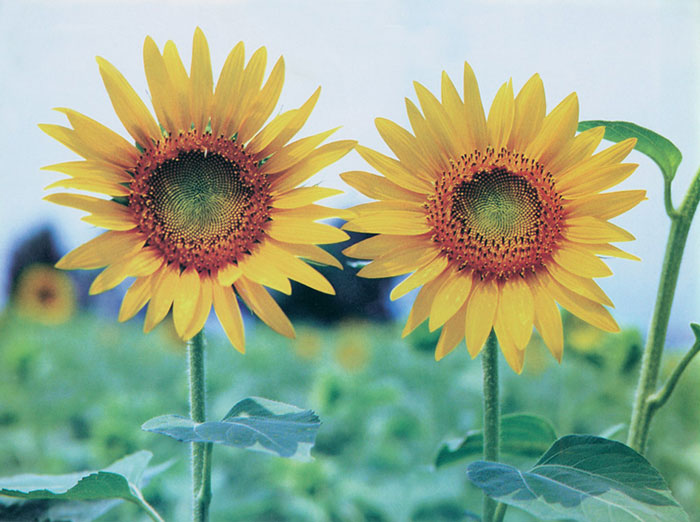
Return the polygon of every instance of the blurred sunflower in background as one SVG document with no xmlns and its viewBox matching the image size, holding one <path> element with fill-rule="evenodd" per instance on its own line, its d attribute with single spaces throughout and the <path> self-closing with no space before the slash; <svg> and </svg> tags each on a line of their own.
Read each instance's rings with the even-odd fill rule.
<svg viewBox="0 0 700 522">
<path fill-rule="evenodd" d="M 544 86 L 536 73 L 515 97 L 511 80 L 502 85 L 485 117 L 475 74 L 465 62 L 463 100 L 445 72 L 442 76 L 441 101 L 418 82 L 414 84 L 421 110 L 407 98 L 406 105 L 412 133 L 385 118 L 375 119 L 378 131 L 397 159 L 358 145 L 358 153 L 382 175 L 356 171 L 342 174 L 344 180 L 363 194 L 379 201 L 354 207 L 357 216 L 344 226 L 345 230 L 377 234 L 343 251 L 348 256 L 373 260 L 358 273 L 363 277 L 378 278 L 413 273 L 391 291 L 394 300 L 421 286 L 403 332 L 405 336 L 428 318 L 431 331 L 442 327 L 435 354 L 438 361 L 465 339 L 469 353 L 475 358 L 493 328 L 508 364 L 518 373 L 522 370 L 525 350 L 535 325 L 553 356 L 561 360 L 563 349 L 562 323 L 557 303 L 590 324 L 611 333 L 619 328 L 605 307 L 613 304 L 592 278 L 611 276 L 611 271 L 598 255 L 638 259 L 609 243 L 634 239 L 631 234 L 608 221 L 643 201 L 646 191 L 636 190 L 601 193 L 629 177 L 638 165 L 621 162 L 636 145 L 632 138 L 594 154 L 606 131 L 602 126 L 577 134 L 579 100 L 573 92 L 546 115 Z"/>
<path fill-rule="evenodd" d="M 20 315 L 45 325 L 55 325 L 67 322 L 74 314 L 76 307 L 76 295 L 74 286 L 68 275 L 57 270 L 51 266 L 43 264 L 32 264 L 23 269 L 19 275 L 13 299 L 15 308 Z"/>
<path fill-rule="evenodd" d="M 354 147 L 355 141 L 345 140 L 322 144 L 335 130 L 330 130 L 289 143 L 306 121 L 319 97 L 320 88 L 299 108 L 280 113 L 266 124 L 278 101 L 284 80 L 284 61 L 280 57 L 263 85 L 267 55 L 265 47 L 256 50 L 246 65 L 243 42 L 230 52 L 214 88 L 208 45 L 201 29 L 194 33 L 191 68 L 188 74 L 173 42 L 168 41 L 161 52 L 150 37 L 146 37 L 143 52 L 145 72 L 157 121 L 117 68 L 98 56 L 99 70 L 115 111 L 135 144 L 97 122 L 71 109 L 56 109 L 66 115 L 72 127 L 42 124 L 41 129 L 85 159 L 44 167 L 71 176 L 46 187 L 75 189 L 102 194 L 107 198 L 68 193 L 50 194 L 47 201 L 90 212 L 83 220 L 108 231 L 68 253 L 55 266 L 64 269 L 92 269 L 106 267 L 91 284 L 91 295 L 109 290 L 131 276 L 136 278 L 123 299 L 118 320 L 127 321 L 149 302 L 144 324 L 146 333 L 165 318 L 172 306 L 174 325 L 179 337 L 189 339 L 202 329 L 212 305 L 232 345 L 244 352 L 243 325 L 236 295 L 272 329 L 288 337 L 295 336 L 291 323 L 264 286 L 289 294 L 291 290 L 290 279 L 331 295 L 335 291 L 324 277 L 301 259 L 341 267 L 337 260 L 316 245 L 341 241 L 348 237 L 343 231 L 314 221 L 334 216 L 347 217 L 347 212 L 314 204 L 318 200 L 342 192 L 334 189 L 298 186 L 320 170 L 341 158 Z"/>
</svg>

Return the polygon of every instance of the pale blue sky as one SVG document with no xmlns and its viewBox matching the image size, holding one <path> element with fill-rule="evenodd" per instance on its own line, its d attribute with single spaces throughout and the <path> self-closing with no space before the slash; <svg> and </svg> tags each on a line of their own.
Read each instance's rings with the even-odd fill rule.
<svg viewBox="0 0 700 522">
<path fill-rule="evenodd" d="M 248 55 L 261 44 L 267 47 L 270 64 L 282 53 L 288 70 L 281 101 L 284 109 L 300 105 L 319 84 L 323 95 L 303 132 L 307 134 L 342 125 L 335 138 L 359 139 L 362 144 L 387 151 L 374 128 L 373 119 L 382 115 L 407 126 L 403 97 L 415 98 L 411 81 L 417 80 L 436 92 L 443 68 L 461 85 L 462 62 L 468 59 L 478 76 L 484 101 L 489 104 L 500 84 L 511 76 L 517 90 L 535 71 L 544 79 L 549 109 L 572 91 L 578 92 L 582 119 L 630 120 L 658 131 L 676 143 L 684 155 L 674 192 L 677 203 L 700 162 L 700 79 L 700 3 L 694 0 L 660 1 L 547 1 L 541 0 L 449 1 L 272 1 L 144 2 L 0 0 L 0 152 L 3 187 L 0 235 L 0 307 L 6 298 L 8 258 L 11 247 L 37 225 L 49 222 L 60 232 L 62 248 L 69 249 L 96 235 L 96 229 L 78 220 L 81 213 L 41 201 L 43 187 L 59 176 L 38 170 L 42 165 L 75 159 L 74 154 L 38 131 L 37 122 L 64 123 L 61 115 L 50 110 L 62 106 L 74 108 L 125 134 L 108 101 L 93 57 L 104 56 L 122 71 L 140 95 L 147 98 L 141 51 L 144 37 L 151 34 L 159 45 L 172 38 L 188 64 L 194 27 L 200 26 L 208 38 L 216 75 L 230 49 L 242 39 Z M 663 212 L 660 175 L 652 162 L 634 152 L 630 160 L 642 165 L 623 187 L 647 189 L 649 200 L 616 221 L 639 237 L 626 248 L 644 259 L 641 263 L 610 259 L 615 276 L 599 281 L 618 307 L 613 313 L 622 325 L 637 325 L 645 331 L 653 304 L 668 224 Z M 674 343 L 690 342 L 689 321 L 700 321 L 697 224 L 691 231 L 688 255 L 684 261 L 671 330 Z M 329 203 L 346 206 L 360 200 L 337 176 L 342 171 L 369 167 L 353 152 L 312 181 L 346 188 L 349 194 Z"/>
</svg>

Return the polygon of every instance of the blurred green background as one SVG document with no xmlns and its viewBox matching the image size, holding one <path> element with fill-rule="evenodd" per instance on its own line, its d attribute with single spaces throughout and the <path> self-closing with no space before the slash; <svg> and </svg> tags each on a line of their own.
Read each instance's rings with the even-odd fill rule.
<svg viewBox="0 0 700 522">
<path fill-rule="evenodd" d="M 311 464 L 224 447 L 214 449 L 212 521 L 316 521 L 321 522 L 466 521 L 481 508 L 480 492 L 466 482 L 466 462 L 434 469 L 433 462 L 442 443 L 481 426 L 481 360 L 471 361 L 463 344 L 438 364 L 432 354 L 436 339 L 424 326 L 403 341 L 400 336 L 402 325 L 393 321 L 374 323 L 357 319 L 323 326 L 296 321 L 297 340 L 286 340 L 255 321 L 247 321 L 248 353 L 242 356 L 233 349 L 213 321 L 208 325 L 207 370 L 209 419 L 219 419 L 241 398 L 256 395 L 313 409 L 322 420 Z M 187 520 L 189 507 L 189 451 L 187 446 L 166 437 L 139 430 L 142 422 L 164 413 L 188 414 L 185 347 L 176 337 L 169 318 L 149 335 L 143 335 L 139 319 L 124 323 L 80 309 L 46 325 L 48 314 L 15 298 L 2 313 L 0 331 L 0 475 L 23 473 L 54 473 L 103 468 L 115 460 L 143 448 L 154 452 L 154 465 L 175 457 L 175 464 L 152 481 L 144 495 L 167 521 Z M 632 329 L 608 336 L 568 315 L 565 319 L 566 345 L 563 364 L 558 365 L 535 336 L 527 350 L 525 371 L 518 377 L 504 364 L 501 369 L 502 412 L 536 413 L 552 421 L 559 436 L 569 433 L 603 434 L 624 441 L 625 428 L 638 369 L 641 335 Z M 700 410 L 700 366 L 692 364 L 669 403 L 654 420 L 649 457 L 694 520 L 700 519 Z M 122 504 L 98 519 L 103 522 L 148 520 L 133 506 Z M 49 276 L 43 277 L 43 307 L 50 306 Z M 533 520 L 513 508 L 505 520 Z M 674 352 L 666 357 L 669 364 L 677 357 Z"/>
</svg>

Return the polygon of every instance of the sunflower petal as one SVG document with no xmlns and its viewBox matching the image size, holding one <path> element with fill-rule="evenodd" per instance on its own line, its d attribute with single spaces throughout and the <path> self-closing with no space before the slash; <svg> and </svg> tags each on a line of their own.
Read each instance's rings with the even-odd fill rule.
<svg viewBox="0 0 700 522">
<path fill-rule="evenodd" d="M 543 290 L 539 284 L 536 282 L 530 286 L 533 295 L 535 312 L 534 323 L 546 346 L 559 363 L 562 359 L 564 342 L 561 315 L 559 310 L 554 300 Z"/>
<path fill-rule="evenodd" d="M 451 273 L 440 288 L 431 306 L 429 321 L 429 329 L 432 331 L 441 326 L 453 316 L 462 306 L 466 301 L 469 295 L 473 281 L 473 275 L 471 272 L 466 274 L 461 271 Z"/>
<path fill-rule="evenodd" d="M 397 276 L 412 272 L 426 263 L 433 261 L 440 253 L 440 249 L 429 244 L 421 243 L 416 246 L 404 245 L 398 250 L 391 251 L 377 258 L 369 264 L 363 267 L 356 275 L 367 278 L 380 278 Z"/>
<path fill-rule="evenodd" d="M 484 115 L 483 106 L 479 91 L 478 84 L 474 73 L 469 64 L 465 61 L 463 79 L 464 77 L 464 100 L 465 120 L 469 131 L 470 143 L 473 143 L 474 149 L 479 150 L 483 149 L 487 143 L 488 136 L 487 132 L 486 119 Z"/>
<path fill-rule="evenodd" d="M 207 320 L 211 310 L 213 295 L 212 282 L 211 278 L 207 275 L 200 274 L 200 284 L 198 302 L 197 306 L 190 323 L 187 328 L 183 333 L 183 339 L 187 340 L 192 338 L 203 328 Z"/>
<path fill-rule="evenodd" d="M 153 282 L 153 289 L 151 299 L 147 311 L 144 323 L 144 333 L 151 331 L 158 323 L 164 319 L 170 309 L 179 285 L 180 276 L 179 271 L 179 267 L 172 265 L 162 267 L 160 271 L 156 272 L 157 275 Z"/>
<path fill-rule="evenodd" d="M 341 230 L 326 224 L 311 222 L 304 219 L 277 217 L 273 216 L 273 219 L 268 224 L 266 231 L 269 236 L 279 241 L 288 243 L 311 244 L 324 244 L 341 242 L 346 240 L 350 237 Z"/>
<path fill-rule="evenodd" d="M 503 84 L 497 93 L 490 109 L 487 122 L 487 126 L 489 133 L 489 142 L 495 151 L 500 151 L 502 147 L 505 147 L 510 137 L 514 119 L 515 109 L 513 94 L 512 80 Z"/>
<path fill-rule="evenodd" d="M 598 194 L 584 198 L 564 202 L 569 217 L 578 217 L 591 216 L 605 220 L 615 217 L 631 209 L 646 198 L 646 190 L 628 190 L 601 194 Z"/>
<path fill-rule="evenodd" d="M 567 220 L 567 225 L 562 232 L 565 238 L 575 242 L 587 243 L 620 242 L 634 240 L 634 236 L 620 227 L 606 221 L 591 217 L 582 217 Z"/>
<path fill-rule="evenodd" d="M 425 195 L 404 188 L 384 177 L 361 171 L 349 171 L 339 175 L 346 183 L 365 195 L 371 198 L 381 200 L 399 200 L 410 201 L 418 203 L 424 203 L 426 199 Z"/>
<path fill-rule="evenodd" d="M 270 262 L 269 256 L 265 255 L 265 244 L 252 254 L 238 261 L 238 268 L 241 270 L 244 277 L 254 282 L 268 287 L 281 292 L 287 295 L 291 295 L 291 285 L 289 281 L 278 268 Z"/>
<path fill-rule="evenodd" d="M 256 97 L 252 104 L 248 114 L 242 123 L 238 133 L 238 137 L 241 142 L 246 142 L 257 132 L 269 117 L 277 104 L 280 96 L 284 80 L 285 70 L 284 59 L 280 57 L 273 68 L 265 84 Z"/>
<path fill-rule="evenodd" d="M 524 85 L 514 100 L 514 115 L 512 128 L 509 140 L 507 146 L 509 150 L 522 150 L 530 143 L 540 130 L 542 126 L 546 111 L 545 95 L 543 83 L 538 73 L 534 74 Z"/>
<path fill-rule="evenodd" d="M 182 131 L 189 130 L 193 120 L 192 116 L 191 97 L 191 83 L 174 42 L 168 41 L 165 45 L 163 51 L 163 61 L 174 90 L 173 95 L 177 98 L 177 102 L 176 106 L 167 108 L 171 115 L 176 122 L 177 128 Z"/>
<path fill-rule="evenodd" d="M 423 286 L 417 295 L 402 333 L 402 337 L 409 335 L 412 331 L 429 317 L 433 302 L 440 288 L 446 279 L 450 277 L 452 272 L 451 270 L 445 270 L 437 277 Z"/>
<path fill-rule="evenodd" d="M 294 329 L 291 323 L 280 307 L 262 286 L 241 276 L 234 284 L 236 289 L 250 310 L 254 312 L 257 316 L 271 328 L 282 335 L 291 338 L 295 337 Z"/>
<path fill-rule="evenodd" d="M 544 120 L 541 130 L 525 150 L 526 156 L 546 165 L 549 160 L 553 158 L 568 146 L 573 138 L 578 124 L 579 105 L 576 93 L 572 93 L 559 103 Z"/>
<path fill-rule="evenodd" d="M 475 281 L 471 294 L 469 298 L 466 311 L 465 332 L 465 339 L 470 356 L 474 358 L 479 354 L 487 338 L 493 327 L 498 306 L 500 290 L 494 279 L 485 279 Z"/>
<path fill-rule="evenodd" d="M 100 57 L 96 57 L 100 73 L 114 109 L 121 122 L 132 137 L 143 147 L 149 146 L 162 137 L 160 129 L 144 103 L 121 73 L 110 63 Z"/>
<path fill-rule="evenodd" d="M 91 269 L 100 268 L 116 262 L 120 259 L 131 255 L 140 249 L 145 243 L 145 239 L 131 232 L 108 231 L 76 248 L 61 258 L 56 264 L 57 268 L 66 270 L 79 269 Z"/>
<path fill-rule="evenodd" d="M 563 286 L 576 293 L 601 304 L 612 307 L 613 303 L 600 287 L 591 279 L 574 274 L 555 263 L 548 263 L 546 268 L 550 275 Z"/>
<path fill-rule="evenodd" d="M 502 352 L 506 361 L 514 372 L 519 375 L 522 372 L 524 360 L 525 350 L 519 349 L 506 326 L 504 319 L 500 313 L 500 306 L 494 321 L 494 329 Z"/>
<path fill-rule="evenodd" d="M 175 291 L 173 299 L 173 320 L 177 334 L 184 339 L 184 335 L 196 312 L 201 290 L 201 283 L 199 273 L 193 268 L 189 268 L 180 274 L 179 283 Z"/>
<path fill-rule="evenodd" d="M 392 121 L 382 118 L 375 118 L 375 125 L 380 135 L 405 168 L 410 169 L 411 173 L 426 180 L 431 183 L 434 176 L 430 164 L 420 152 L 420 145 L 414 136 L 402 127 Z"/>
<path fill-rule="evenodd" d="M 503 285 L 501 289 L 501 297 L 497 314 L 500 314 L 504 323 L 504 328 L 508 330 L 511 338 L 519 350 L 524 350 L 530 339 L 532 332 L 534 317 L 534 300 L 528 284 L 520 277 L 515 276 L 508 279 Z"/>
<path fill-rule="evenodd" d="M 466 302 L 461 307 L 443 326 L 435 351 L 435 358 L 437 362 L 454 349 L 464 338 L 466 307 Z"/>
<path fill-rule="evenodd" d="M 375 213 L 355 218 L 350 221 L 343 226 L 343 230 L 357 232 L 386 234 L 403 235 L 412 236 L 424 234 L 432 231 L 424 213 L 404 210 L 398 210 L 394 211 L 386 211 L 382 213 Z"/>
<path fill-rule="evenodd" d="M 552 258 L 558 265 L 572 273 L 582 277 L 590 278 L 605 277 L 612 275 L 612 272 L 607 265 L 587 248 L 570 243 L 565 243 L 556 248 L 552 253 Z"/>
<path fill-rule="evenodd" d="M 323 293 L 335 295 L 335 291 L 332 286 L 325 277 L 313 268 L 287 251 L 284 245 L 273 240 L 269 240 L 265 246 L 266 251 L 269 256 L 270 260 L 278 270 L 291 279 Z"/>
<path fill-rule="evenodd" d="M 190 75 L 191 79 L 191 96 L 190 103 L 194 120 L 195 128 L 203 132 L 208 122 L 210 109 L 213 99 L 213 83 L 210 54 L 206 39 L 201 29 L 197 27 L 194 34 Z"/>
<path fill-rule="evenodd" d="M 152 296 L 153 286 L 153 282 L 156 278 L 158 274 L 154 274 L 144 277 L 137 278 L 126 292 L 122 301 L 119 313 L 118 320 L 121 322 L 128 320 L 138 313 Z"/>
<path fill-rule="evenodd" d="M 448 266 L 448 260 L 446 256 L 438 256 L 438 257 L 424 264 L 392 290 L 390 297 L 392 301 L 401 297 L 418 287 L 425 284 L 439 276 Z"/>
<path fill-rule="evenodd" d="M 326 187 L 313 186 L 311 187 L 297 187 L 279 195 L 274 196 L 272 206 L 278 209 L 292 209 L 302 207 L 313 203 L 321 199 L 337 195 L 343 194 L 342 190 Z"/>
<path fill-rule="evenodd" d="M 232 136 L 235 130 L 227 125 L 234 111 L 236 102 L 239 98 L 240 88 L 242 81 L 245 57 L 243 42 L 239 42 L 231 51 L 227 57 L 217 82 L 212 102 L 211 119 L 211 123 L 212 133 L 217 136 L 222 135 L 228 138 Z"/>
<path fill-rule="evenodd" d="M 316 245 L 310 244 L 295 244 L 285 243 L 283 248 L 294 255 L 313 262 L 335 267 L 342 270 L 343 266 L 338 260 L 329 253 Z"/>
<path fill-rule="evenodd" d="M 241 314 L 235 294 L 231 286 L 221 286 L 214 282 L 212 283 L 212 296 L 215 312 L 229 340 L 236 350 L 245 354 L 245 346 L 244 327 Z"/>
<path fill-rule="evenodd" d="M 163 57 L 152 38 L 149 36 L 145 38 L 143 53 L 145 72 L 154 110 L 159 121 L 168 133 L 173 133 L 182 130 L 178 124 L 177 112 L 173 113 L 177 108 L 177 98 L 176 91 L 171 82 Z"/>
</svg>

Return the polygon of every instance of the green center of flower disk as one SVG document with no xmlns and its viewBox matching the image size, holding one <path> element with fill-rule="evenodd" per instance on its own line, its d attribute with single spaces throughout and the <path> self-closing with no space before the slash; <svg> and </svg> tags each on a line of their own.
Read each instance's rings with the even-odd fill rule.
<svg viewBox="0 0 700 522">
<path fill-rule="evenodd" d="M 240 228 L 247 201 L 251 194 L 251 188 L 245 185 L 240 178 L 240 166 L 218 154 L 208 154 L 198 149 L 180 153 L 177 158 L 166 161 L 155 169 L 150 178 L 150 194 L 156 219 L 161 223 L 166 234 L 180 238 L 189 243 L 200 241 L 209 242 L 219 239 L 233 228 Z"/>
<path fill-rule="evenodd" d="M 428 221 L 433 230 L 432 238 L 458 270 L 470 269 L 485 277 L 505 279 L 516 274 L 523 276 L 528 272 L 534 272 L 548 260 L 562 238 L 560 229 L 564 218 L 561 198 L 556 191 L 553 178 L 540 164 L 523 156 L 503 149 L 497 153 L 491 148 L 464 156 L 453 162 L 450 170 L 443 173 L 435 185 L 435 193 L 429 196 L 427 205 Z"/>
<path fill-rule="evenodd" d="M 140 232 L 147 237 L 146 245 L 158 248 L 168 262 L 177 263 L 184 269 L 193 267 L 200 272 L 211 272 L 238 260 L 251 251 L 264 235 L 264 225 L 269 219 L 270 189 L 266 178 L 247 154 L 234 142 L 207 134 L 201 135 L 190 133 L 166 139 L 143 152 L 134 174 L 128 205 L 136 217 Z"/>
<path fill-rule="evenodd" d="M 516 176 L 501 167 L 489 171 L 481 171 L 476 173 L 470 182 L 464 182 L 456 187 L 453 197 L 453 211 L 458 218 L 475 233 L 486 239 L 497 239 L 503 237 L 514 237 L 527 236 L 537 229 L 541 206 L 536 190 L 524 179 Z"/>
</svg>

